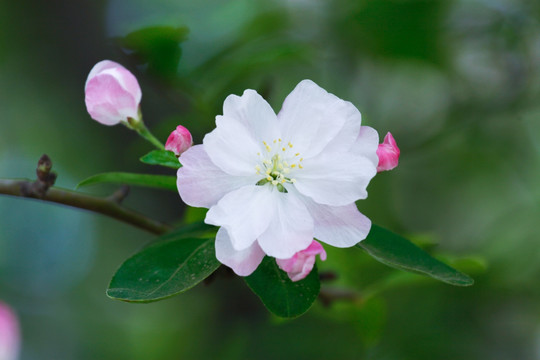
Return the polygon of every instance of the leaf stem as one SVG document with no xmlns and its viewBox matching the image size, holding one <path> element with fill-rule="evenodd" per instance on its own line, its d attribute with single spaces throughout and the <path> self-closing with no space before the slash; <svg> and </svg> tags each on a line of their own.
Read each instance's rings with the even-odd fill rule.
<svg viewBox="0 0 540 360">
<path fill-rule="evenodd" d="M 0 179 L 0 194 L 21 197 L 38 199 L 39 200 L 61 204 L 102 214 L 134 226 L 151 233 L 159 235 L 166 233 L 172 229 L 169 225 L 165 224 L 123 207 L 119 202 L 126 196 L 122 193 L 115 193 L 113 196 L 105 198 L 92 196 L 72 191 L 54 187 L 48 188 L 44 194 L 40 194 L 33 191 L 36 183 L 29 180 L 5 179 Z"/>
</svg>

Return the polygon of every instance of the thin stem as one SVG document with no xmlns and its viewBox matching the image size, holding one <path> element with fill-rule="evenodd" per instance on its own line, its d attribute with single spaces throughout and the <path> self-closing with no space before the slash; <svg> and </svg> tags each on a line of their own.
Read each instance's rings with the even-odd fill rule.
<svg viewBox="0 0 540 360">
<path fill-rule="evenodd" d="M 159 149 L 164 151 L 164 146 L 148 129 L 141 121 L 141 125 L 137 128 L 135 129 L 140 135 L 151 143 Z"/>
<path fill-rule="evenodd" d="M 108 198 L 104 198 L 87 195 L 72 191 L 53 187 L 48 188 L 44 194 L 38 194 L 33 190 L 36 183 L 28 180 L 0 179 L 0 194 L 22 197 L 31 198 L 49 202 L 57 203 L 91 211 L 105 215 L 129 224 L 154 234 L 161 235 L 173 229 L 168 225 L 149 218 L 141 214 L 123 207 L 120 203 L 124 196 L 125 189 Z"/>
</svg>

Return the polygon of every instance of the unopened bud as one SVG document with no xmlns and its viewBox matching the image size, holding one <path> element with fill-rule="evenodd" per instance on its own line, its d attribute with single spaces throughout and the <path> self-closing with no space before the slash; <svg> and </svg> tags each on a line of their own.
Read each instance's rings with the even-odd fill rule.
<svg viewBox="0 0 540 360">
<path fill-rule="evenodd" d="M 139 106 L 142 96 L 141 89 L 135 76 L 121 65 L 115 62 L 107 60 L 103 60 L 95 65 L 90 72 L 85 85 L 85 99 L 87 110 L 91 117 L 102 124 L 107 125 L 115 125 L 121 122 L 128 124 L 137 123 L 141 121 L 141 116 L 139 110 Z"/>
<path fill-rule="evenodd" d="M 176 129 L 169 136 L 165 145 L 165 149 L 174 152 L 176 156 L 180 156 L 184 152 L 191 147 L 193 143 L 192 136 L 188 130 L 184 126 L 178 125 Z"/>
<path fill-rule="evenodd" d="M 379 159 L 379 162 L 377 168 L 377 172 L 386 171 L 391 170 L 397 166 L 399 161 L 400 151 L 391 133 L 389 131 L 384 139 L 383 143 L 379 144 L 377 151 L 377 155 Z"/>
<path fill-rule="evenodd" d="M 36 171 L 37 175 L 37 176 L 40 180 L 44 180 L 49 174 L 52 167 L 52 162 L 49 156 L 45 154 L 43 154 L 39 160 L 38 163 Z"/>
<path fill-rule="evenodd" d="M 326 260 L 326 253 L 322 245 L 314 239 L 311 244 L 304 250 L 298 252 L 288 259 L 276 259 L 276 262 L 279 267 L 288 274 L 289 278 L 294 282 L 304 279 L 309 274 L 313 268 L 316 260 L 316 255 L 319 255 L 321 260 Z"/>
</svg>

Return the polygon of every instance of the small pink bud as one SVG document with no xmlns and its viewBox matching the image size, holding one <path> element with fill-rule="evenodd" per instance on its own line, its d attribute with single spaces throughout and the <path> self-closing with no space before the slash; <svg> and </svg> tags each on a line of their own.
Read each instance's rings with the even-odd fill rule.
<svg viewBox="0 0 540 360">
<path fill-rule="evenodd" d="M 95 65 L 90 72 L 86 81 L 85 88 L 85 101 L 88 112 L 93 119 L 105 125 L 115 125 L 122 121 L 127 122 L 129 118 L 140 121 L 139 106 L 141 100 L 142 94 L 140 87 L 135 76 L 121 65 L 115 62 L 107 60 L 103 60 Z"/>
<path fill-rule="evenodd" d="M 304 279 L 312 270 L 316 259 L 316 255 L 319 254 L 321 260 L 326 260 L 326 253 L 322 245 L 314 239 L 311 244 L 304 250 L 298 252 L 288 259 L 276 259 L 276 262 L 279 267 L 288 274 L 289 278 L 294 282 Z"/>
<path fill-rule="evenodd" d="M 165 145 L 165 149 L 174 152 L 177 157 L 184 152 L 191 147 L 193 143 L 192 136 L 189 131 L 189 130 L 179 124 L 176 129 L 171 133 L 167 140 Z"/>
<path fill-rule="evenodd" d="M 389 131 L 384 139 L 383 143 L 379 144 L 376 152 L 379 159 L 379 162 L 377 168 L 377 172 L 386 171 L 391 170 L 397 166 L 399 161 L 400 151 L 391 133 Z"/>
<path fill-rule="evenodd" d="M 0 360 L 15 360 L 18 358 L 20 343 L 19 322 L 14 312 L 5 304 L 0 302 Z"/>
</svg>

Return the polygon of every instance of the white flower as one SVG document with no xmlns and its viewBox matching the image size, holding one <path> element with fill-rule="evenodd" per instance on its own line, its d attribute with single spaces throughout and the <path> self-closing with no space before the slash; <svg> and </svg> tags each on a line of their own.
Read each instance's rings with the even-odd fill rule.
<svg viewBox="0 0 540 360">
<path fill-rule="evenodd" d="M 246 90 L 241 97 L 230 95 L 225 101 L 222 116 L 216 116 L 216 128 L 204 137 L 203 144 L 194 146 L 181 155 L 177 184 L 181 198 L 190 206 L 209 208 L 205 222 L 220 227 L 216 239 L 216 255 L 219 261 L 233 269 L 238 275 L 247 276 L 256 269 L 265 254 L 278 259 L 288 259 L 309 246 L 314 238 L 336 247 L 350 247 L 364 239 L 370 230 L 372 222 L 358 211 L 354 201 L 367 197 L 366 187 L 377 171 L 378 134 L 373 128 L 361 126 L 361 114 L 352 104 L 328 93 L 310 80 L 304 80 L 288 95 L 278 116 L 262 97 L 253 90 Z"/>
</svg>

